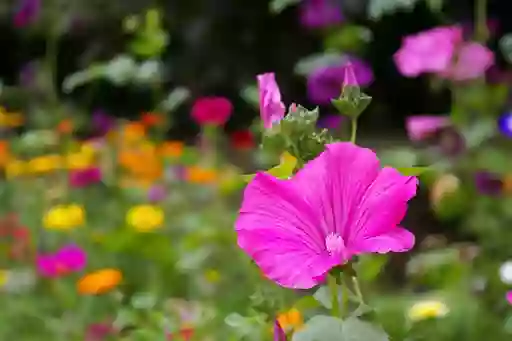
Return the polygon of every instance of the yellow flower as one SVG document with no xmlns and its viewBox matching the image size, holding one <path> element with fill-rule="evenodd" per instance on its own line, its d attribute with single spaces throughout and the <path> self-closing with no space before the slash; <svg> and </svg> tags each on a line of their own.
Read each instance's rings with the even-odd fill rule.
<svg viewBox="0 0 512 341">
<path fill-rule="evenodd" d="M 25 174 L 27 171 L 27 165 L 28 164 L 23 161 L 19 160 L 13 160 L 9 162 L 8 162 L 6 166 L 6 175 L 8 179 L 11 179 L 18 176 Z"/>
<path fill-rule="evenodd" d="M 73 153 L 67 155 L 66 164 L 68 169 L 72 169 L 75 170 L 80 169 L 84 169 L 88 168 L 94 164 L 94 154 L 88 153 L 82 151 L 82 152 Z"/>
<path fill-rule="evenodd" d="M 131 226 L 136 230 L 140 232 L 149 232 L 159 228 L 162 226 L 164 219 L 164 214 L 161 208 L 156 206 L 150 205 L 139 205 L 131 208 L 127 214 L 127 223 Z"/>
<path fill-rule="evenodd" d="M 38 174 L 51 172 L 60 168 L 62 163 L 62 158 L 58 155 L 47 155 L 34 158 L 28 162 L 28 170 L 29 172 Z"/>
<path fill-rule="evenodd" d="M 48 211 L 43 218 L 43 224 L 45 228 L 53 230 L 70 230 L 78 226 L 83 225 L 85 218 L 85 213 L 82 207 L 78 205 L 74 204 L 68 205 L 59 205 L 55 206 Z"/>
<path fill-rule="evenodd" d="M 303 317 L 299 310 L 293 308 L 285 312 L 278 315 L 277 319 L 282 329 L 287 332 L 300 330 L 303 327 L 304 323 Z"/>
<path fill-rule="evenodd" d="M 220 274 L 217 270 L 213 269 L 208 269 L 207 271 L 206 269 L 205 276 L 206 280 L 210 283 L 218 283 L 220 279 Z"/>
<path fill-rule="evenodd" d="M 408 314 L 409 319 L 413 321 L 418 321 L 433 318 L 443 317 L 449 313 L 449 309 L 446 304 L 440 301 L 436 300 L 427 300 L 416 303 L 409 309 Z"/>
<path fill-rule="evenodd" d="M 0 288 L 4 286 L 7 282 L 9 277 L 9 271 L 7 270 L 0 270 Z"/>
</svg>

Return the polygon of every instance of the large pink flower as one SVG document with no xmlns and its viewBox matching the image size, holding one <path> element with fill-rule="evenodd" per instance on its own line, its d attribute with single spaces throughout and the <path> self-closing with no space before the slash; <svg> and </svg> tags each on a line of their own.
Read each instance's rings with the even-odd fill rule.
<svg viewBox="0 0 512 341">
<path fill-rule="evenodd" d="M 265 73 L 257 76 L 259 92 L 260 115 L 266 129 L 270 129 L 273 123 L 281 120 L 285 114 L 285 106 L 281 100 L 281 96 L 279 88 L 275 79 L 275 73 Z"/>
<path fill-rule="evenodd" d="M 401 74 L 408 77 L 416 77 L 423 73 L 432 73 L 443 72 L 449 68 L 453 60 L 457 45 L 462 42 L 463 36 L 461 27 L 456 26 L 451 27 L 439 27 L 408 36 L 404 39 L 401 47 L 394 56 L 395 62 Z"/>
<path fill-rule="evenodd" d="M 387 167 L 381 168 L 378 159 L 373 151 L 344 141 L 327 145 L 326 150 L 289 180 L 280 180 L 266 173 L 258 173 L 245 190 L 243 203 L 235 226 L 238 236 L 238 244 L 256 263 L 267 277 L 284 287 L 304 289 L 317 285 L 331 268 L 346 263 L 355 255 L 367 253 L 405 252 L 413 247 L 415 239 L 413 234 L 398 226 L 406 213 L 408 200 L 415 196 L 418 182 L 416 177 L 403 176 L 397 170 Z"/>
</svg>

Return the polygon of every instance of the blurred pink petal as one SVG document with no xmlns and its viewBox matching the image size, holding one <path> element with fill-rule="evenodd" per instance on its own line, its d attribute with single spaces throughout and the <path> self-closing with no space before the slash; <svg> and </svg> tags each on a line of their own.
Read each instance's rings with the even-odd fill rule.
<svg viewBox="0 0 512 341">
<path fill-rule="evenodd" d="M 285 106 L 281 100 L 281 96 L 279 88 L 275 79 L 275 73 L 265 73 L 257 76 L 259 92 L 259 101 L 261 118 L 266 129 L 270 129 L 273 123 L 281 120 L 285 115 Z"/>
<path fill-rule="evenodd" d="M 465 43 L 459 48 L 457 58 L 455 62 L 452 66 L 442 73 L 443 76 L 450 79 L 458 81 L 462 81 L 474 79 L 483 76 L 485 73 L 495 62 L 494 53 L 486 47 L 476 42 L 468 42 L 470 43 Z"/>
<path fill-rule="evenodd" d="M 449 117 L 445 116 L 422 115 L 418 116 L 411 116 L 406 119 L 406 129 L 410 140 L 415 141 L 420 141 L 424 139 L 437 131 L 442 128 L 450 126 L 451 124 Z"/>
<path fill-rule="evenodd" d="M 506 294 L 506 298 L 508 302 L 512 305 L 512 291 L 508 291 Z"/>
<path fill-rule="evenodd" d="M 299 289 L 306 289 L 315 286 L 331 268 L 345 263 L 357 254 L 370 253 L 405 252 L 413 247 L 415 238 L 410 232 L 398 226 L 405 214 L 408 200 L 415 196 L 417 187 L 417 178 L 402 176 L 397 170 L 387 167 L 382 169 L 374 152 L 351 143 L 339 142 L 327 145 L 326 150 L 289 180 L 281 180 L 265 173 L 258 173 L 245 190 L 244 198 L 236 226 L 238 244 L 255 262 L 266 276 L 282 286 Z"/>
</svg>

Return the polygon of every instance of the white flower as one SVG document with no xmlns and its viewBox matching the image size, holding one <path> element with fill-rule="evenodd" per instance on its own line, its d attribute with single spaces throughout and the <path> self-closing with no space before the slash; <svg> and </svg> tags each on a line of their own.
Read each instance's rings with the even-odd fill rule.
<svg viewBox="0 0 512 341">
<path fill-rule="evenodd" d="M 501 266 L 499 271 L 501 280 L 504 283 L 510 285 L 512 285 L 512 261 L 508 261 L 504 263 Z"/>
</svg>

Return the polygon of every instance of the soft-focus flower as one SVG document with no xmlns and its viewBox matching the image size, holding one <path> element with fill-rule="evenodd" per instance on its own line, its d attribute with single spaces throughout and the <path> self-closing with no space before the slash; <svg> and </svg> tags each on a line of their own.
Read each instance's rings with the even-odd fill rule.
<svg viewBox="0 0 512 341">
<path fill-rule="evenodd" d="M 505 261 L 501 266 L 499 270 L 500 278 L 503 283 L 508 285 L 512 285 L 512 261 Z"/>
<path fill-rule="evenodd" d="M 4 140 L 0 140 L 0 168 L 5 168 L 7 164 L 11 161 L 12 157 L 10 151 L 10 149 L 9 142 Z"/>
<path fill-rule="evenodd" d="M 403 176 L 395 169 L 388 167 L 381 168 L 377 156 L 373 151 L 345 142 L 327 144 L 326 150 L 315 159 L 309 162 L 289 180 L 280 180 L 267 173 L 259 172 L 246 188 L 240 214 L 236 222 L 238 244 L 255 262 L 269 278 L 284 287 L 300 289 L 310 288 L 321 282 L 330 269 L 348 262 L 353 256 L 366 253 L 406 252 L 414 246 L 414 235 L 405 229 L 398 226 L 407 211 L 407 203 L 416 193 L 418 182 L 417 177 Z"/>
<path fill-rule="evenodd" d="M 201 184 L 211 184 L 217 181 L 218 177 L 218 173 L 215 169 L 211 169 L 198 166 L 190 166 L 185 171 L 185 176 L 187 181 L 192 183 Z"/>
<path fill-rule="evenodd" d="M 254 137 L 251 131 L 249 130 L 240 130 L 233 132 L 230 136 L 230 140 L 231 144 L 235 149 L 240 150 L 249 150 L 253 148 L 254 148 L 255 144 Z"/>
<path fill-rule="evenodd" d="M 301 329 L 304 325 L 304 320 L 302 314 L 297 308 L 293 308 L 285 312 L 279 314 L 276 319 L 280 327 L 286 332 L 296 331 Z"/>
<path fill-rule="evenodd" d="M 83 224 L 85 219 L 85 213 L 81 205 L 74 204 L 68 205 L 58 205 L 53 207 L 48 211 L 46 213 L 43 218 L 43 224 L 45 228 L 52 230 L 70 230 Z"/>
<path fill-rule="evenodd" d="M 287 341 L 287 337 L 285 332 L 281 326 L 278 320 L 277 319 L 274 321 L 273 336 L 273 341 Z"/>
<path fill-rule="evenodd" d="M 452 26 L 448 27 L 439 27 L 424 31 L 405 37 L 400 48 L 394 55 L 395 64 L 402 75 L 409 77 L 416 77 L 423 73 L 438 73 L 446 71 L 451 65 L 455 55 L 457 45 L 461 43 L 463 38 L 462 29 L 457 26 Z"/>
<path fill-rule="evenodd" d="M 475 186 L 479 193 L 485 195 L 491 196 L 495 196 L 501 194 L 503 189 L 503 182 L 500 175 L 496 174 L 486 171 L 478 171 L 475 175 Z"/>
<path fill-rule="evenodd" d="M 164 220 L 164 212 L 160 207 L 151 205 L 139 205 L 131 208 L 128 212 L 126 218 L 128 224 L 136 230 L 140 232 L 150 232 L 162 227 Z"/>
<path fill-rule="evenodd" d="M 23 27 L 34 23 L 37 19 L 41 10 L 41 0 L 21 0 L 18 6 L 19 6 L 16 12 L 14 19 L 14 25 L 17 27 Z"/>
<path fill-rule="evenodd" d="M 9 271 L 8 270 L 0 269 L 0 289 L 6 284 L 8 279 L 9 273 Z"/>
<path fill-rule="evenodd" d="M 16 268 L 18 269 L 4 270 L 0 270 L 0 291 L 11 293 L 24 293 L 29 291 L 33 288 L 36 283 L 36 277 L 32 268 Z M 2 287 L 1 282 L 4 282 Z"/>
<path fill-rule="evenodd" d="M 24 117 L 21 113 L 11 112 L 6 111 L 4 107 L 0 107 L 0 127 L 13 128 L 15 128 L 23 125 L 24 121 Z"/>
<path fill-rule="evenodd" d="M 503 114 L 502 114 L 498 120 L 498 128 L 502 135 L 503 135 L 509 138 L 512 138 L 512 112 L 507 112 Z"/>
<path fill-rule="evenodd" d="M 94 163 L 94 155 L 93 155 L 89 153 L 80 152 L 77 152 L 69 154 L 66 157 L 66 167 L 71 170 L 81 170 L 90 168 Z"/>
<path fill-rule="evenodd" d="M 309 28 L 323 28 L 336 25 L 342 23 L 344 19 L 339 1 L 331 0 L 303 0 L 300 5 L 300 17 L 302 25 Z"/>
<path fill-rule="evenodd" d="M 436 207 L 441 201 L 444 197 L 451 194 L 456 192 L 460 187 L 461 182 L 459 178 L 452 174 L 444 174 L 435 180 L 435 181 L 430 190 L 430 199 L 432 206 Z"/>
<path fill-rule="evenodd" d="M 115 269 L 103 269 L 90 273 L 84 276 L 78 281 L 77 286 L 77 290 L 80 294 L 85 295 L 98 295 L 106 293 L 110 291 L 119 285 L 122 280 L 122 274 L 119 270 Z"/>
<path fill-rule="evenodd" d="M 192 107 L 191 116 L 196 123 L 200 125 L 213 125 L 220 126 L 225 124 L 228 120 L 233 110 L 233 106 L 229 99 L 222 97 L 203 97 L 196 100 Z"/>
<path fill-rule="evenodd" d="M 5 170 L 7 179 L 11 179 L 22 175 L 28 172 L 28 163 L 20 160 L 11 160 L 6 164 L 6 168 Z"/>
<path fill-rule="evenodd" d="M 441 301 L 435 300 L 429 300 L 427 301 L 422 301 L 414 304 L 408 311 L 408 316 L 410 320 L 415 321 L 419 321 L 427 319 L 443 317 L 449 313 L 449 309 L 447 305 Z"/>
<path fill-rule="evenodd" d="M 183 154 L 184 150 L 184 143 L 180 141 L 166 141 L 160 145 L 158 149 L 158 153 L 161 157 L 165 158 L 174 159 L 180 158 Z"/>
<path fill-rule="evenodd" d="M 86 330 L 85 337 L 85 341 L 101 341 L 108 340 L 108 337 L 114 336 L 117 332 L 111 323 L 95 323 L 88 326 Z"/>
<path fill-rule="evenodd" d="M 162 201 L 166 198 L 167 194 L 167 192 L 164 186 L 160 185 L 153 185 L 148 191 L 147 195 L 150 202 L 157 202 Z"/>
<path fill-rule="evenodd" d="M 494 64 L 494 53 L 486 47 L 476 42 L 469 42 L 461 45 L 458 50 L 456 61 L 446 70 L 442 74 L 443 77 L 458 81 L 462 81 L 474 79 L 484 75 L 487 70 Z"/>
<path fill-rule="evenodd" d="M 343 120 L 343 116 L 342 116 L 338 114 L 328 114 L 330 115 L 325 115 L 319 118 L 317 122 L 317 126 L 320 128 L 329 129 L 337 129 L 341 124 Z"/>
<path fill-rule="evenodd" d="M 135 142 L 139 142 L 145 138 L 146 134 L 146 128 L 142 123 L 138 122 L 131 122 L 124 124 L 121 128 L 121 137 L 123 143 L 128 144 Z"/>
<path fill-rule="evenodd" d="M 257 76 L 259 95 L 260 116 L 266 129 L 270 129 L 273 123 L 278 122 L 285 116 L 285 106 L 281 99 L 281 94 L 277 82 L 276 82 L 274 73 L 265 73 Z"/>
<path fill-rule="evenodd" d="M 100 109 L 98 109 L 93 112 L 92 119 L 92 124 L 93 132 L 98 136 L 104 136 L 114 127 L 115 123 L 115 119 L 110 116 L 104 111 Z"/>
<path fill-rule="evenodd" d="M 179 337 L 178 336 L 178 340 L 187 341 L 191 341 L 195 331 L 194 329 L 189 327 L 187 327 L 180 329 L 177 333 Z M 167 333 L 167 340 L 170 341 L 175 340 L 174 336 L 175 335 L 171 333 Z"/>
<path fill-rule="evenodd" d="M 141 122 L 147 127 L 152 127 L 160 125 L 163 123 L 163 118 L 161 114 L 157 113 L 150 112 L 146 112 L 141 115 Z"/>
<path fill-rule="evenodd" d="M 420 115 L 416 116 L 411 116 L 406 119 L 406 128 L 408 136 L 411 141 L 420 141 L 432 136 L 436 133 L 441 129 L 451 126 L 451 119 L 447 116 Z"/>
<path fill-rule="evenodd" d="M 73 131 L 73 123 L 70 119 L 66 119 L 59 122 L 59 123 L 56 128 L 56 129 L 60 134 L 64 135 L 68 135 L 72 133 Z"/>
<path fill-rule="evenodd" d="M 512 305 L 512 291 L 508 291 L 506 294 L 506 299 L 508 303 Z"/>
<path fill-rule="evenodd" d="M 512 194 L 512 173 L 511 173 L 503 176 L 503 191 L 504 193 L 509 195 Z"/>
<path fill-rule="evenodd" d="M 314 103 L 322 105 L 327 105 L 331 103 L 331 100 L 340 96 L 345 79 L 346 72 L 348 67 L 352 67 L 357 83 L 362 87 L 367 86 L 373 82 L 373 73 L 371 67 L 364 61 L 355 57 L 350 57 L 340 63 L 340 64 L 321 67 L 315 70 L 308 76 L 307 83 L 308 96 Z"/>
<path fill-rule="evenodd" d="M 87 254 L 79 247 L 75 245 L 68 245 L 63 247 L 54 253 L 43 254 L 39 254 L 36 259 L 37 269 L 40 275 L 44 277 L 49 277 L 53 278 L 63 276 L 73 272 L 79 272 L 85 268 L 87 260 Z"/>
<path fill-rule="evenodd" d="M 97 167 L 90 167 L 92 168 L 78 169 L 72 170 L 69 174 L 69 182 L 72 187 L 80 188 L 85 187 L 101 182 L 102 176 L 101 170 Z"/>
<path fill-rule="evenodd" d="M 62 167 L 62 159 L 60 155 L 45 155 L 43 156 L 36 157 L 28 161 L 27 167 L 29 172 L 35 174 L 42 174 L 57 170 Z"/>
<path fill-rule="evenodd" d="M 20 260 L 27 260 L 30 256 L 30 230 L 21 224 L 17 215 L 13 213 L 10 213 L 0 219 L 0 238 L 6 238 L 10 241 L 7 246 L 9 259 Z"/>
</svg>

